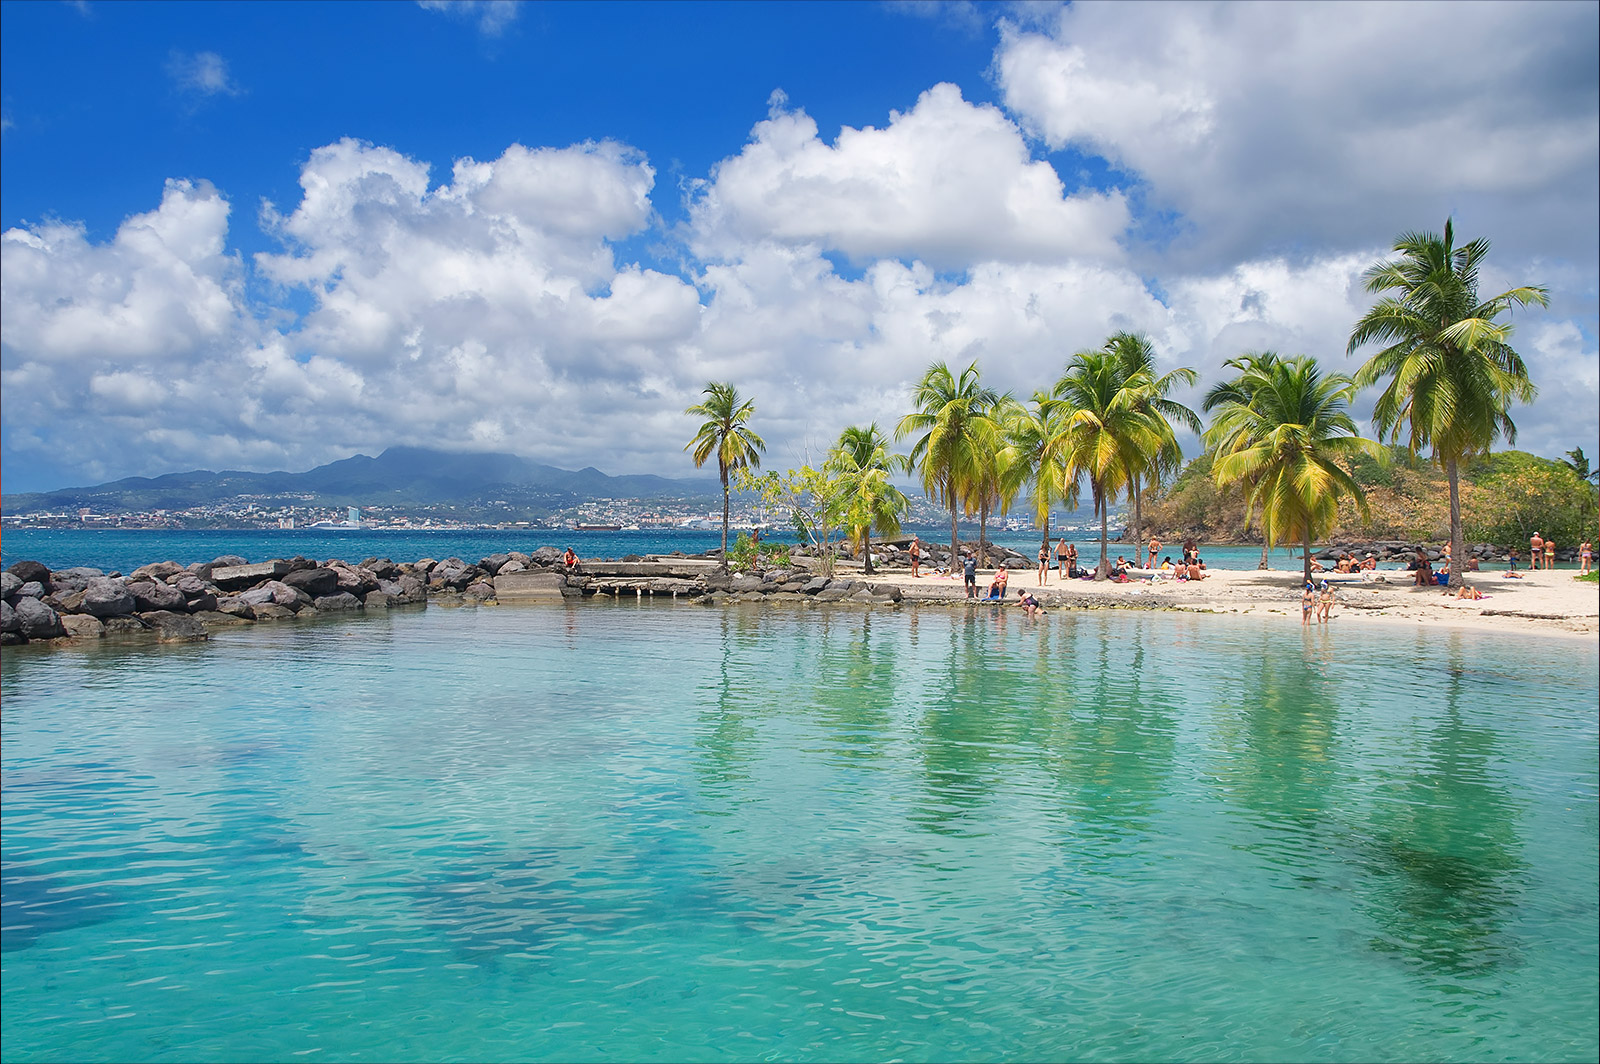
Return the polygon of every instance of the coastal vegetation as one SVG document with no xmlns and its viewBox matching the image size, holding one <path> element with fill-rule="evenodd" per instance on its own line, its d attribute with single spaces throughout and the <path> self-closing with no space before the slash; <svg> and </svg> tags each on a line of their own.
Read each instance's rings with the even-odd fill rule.
<svg viewBox="0 0 1600 1064">
<path fill-rule="evenodd" d="M 1531 402 L 1538 393 L 1519 354 L 1508 344 L 1512 325 L 1499 319 L 1516 306 L 1548 306 L 1547 290 L 1539 286 L 1518 286 L 1481 301 L 1478 292 L 1479 270 L 1490 244 L 1481 238 L 1455 248 L 1452 220 L 1447 220 L 1442 236 L 1427 232 L 1403 234 L 1394 245 L 1399 260 L 1374 264 L 1364 275 L 1368 292 L 1387 294 L 1357 323 L 1349 339 L 1347 354 L 1371 343 L 1386 344 L 1356 373 L 1355 382 L 1360 388 L 1386 381 L 1374 407 L 1373 421 L 1380 438 L 1399 439 L 1403 433 L 1413 454 L 1427 447 L 1445 471 L 1449 493 L 1450 539 L 1455 559 L 1465 557 L 1458 467 L 1464 459 L 1487 453 L 1498 436 L 1514 444 L 1517 430 L 1508 410 L 1513 402 Z M 1461 573 L 1452 569 L 1451 586 L 1461 586 Z"/>
<path fill-rule="evenodd" d="M 691 451 L 695 466 L 699 468 L 715 453 L 722 487 L 722 531 L 721 548 L 722 566 L 726 571 L 730 504 L 730 473 L 747 468 L 759 468 L 761 456 L 765 449 L 765 441 L 747 427 L 755 408 L 754 401 L 741 398 L 736 387 L 725 382 L 710 382 L 703 391 L 706 401 L 686 409 L 687 414 L 705 419 L 685 449 Z"/>
<path fill-rule="evenodd" d="M 1347 470 L 1350 458 L 1364 453 L 1380 461 L 1388 457 L 1379 444 L 1363 438 L 1347 409 L 1355 387 L 1349 376 L 1322 373 L 1313 358 L 1285 359 L 1268 352 L 1252 361 L 1212 406 L 1217 412 L 1205 438 L 1215 455 L 1211 474 L 1218 485 L 1242 485 L 1246 524 L 1257 511 L 1267 546 L 1286 539 L 1303 545 L 1304 577 L 1311 579 L 1311 542 L 1327 533 L 1337 521 L 1339 499 L 1351 497 L 1365 518 L 1369 513 L 1364 492 Z"/>
<path fill-rule="evenodd" d="M 1099 348 L 1071 355 L 1060 378 L 1025 404 L 984 384 L 976 360 L 957 373 L 941 360 L 931 364 L 912 389 L 912 410 L 897 422 L 894 438 L 913 441 L 908 456 L 891 456 L 875 427 L 848 429 L 822 466 L 741 482 L 786 506 L 804 537 L 828 555 L 831 529 L 842 523 L 871 568 L 870 535 L 893 535 L 904 511 L 887 477 L 896 470 L 915 471 L 925 492 L 950 513 L 950 559 L 958 558 L 960 517 L 979 517 L 978 563 L 983 565 L 988 516 L 1027 495 L 1047 545 L 1052 505 L 1074 505 L 1086 484 L 1101 526 L 1098 579 L 1108 574 L 1109 509 L 1123 498 L 1132 504 L 1132 522 L 1120 535 L 1141 543 L 1145 533 L 1228 542 L 1259 538 L 1266 548 L 1288 539 L 1308 550 L 1314 540 L 1358 526 L 1369 536 L 1450 540 L 1453 558 L 1465 557 L 1465 538 L 1513 545 L 1539 529 L 1569 542 L 1595 538 L 1594 475 L 1580 447 L 1559 464 L 1514 452 L 1490 454 L 1496 440 L 1516 441 L 1510 407 L 1537 395 L 1522 359 L 1510 344 L 1512 308 L 1548 305 L 1544 287 L 1523 284 L 1484 300 L 1478 294 L 1479 271 L 1490 246 L 1481 238 L 1457 248 L 1451 220 L 1441 235 L 1406 232 L 1393 245 L 1399 259 L 1375 263 L 1364 275 L 1367 290 L 1382 297 L 1352 328 L 1346 355 L 1373 344 L 1385 344 L 1351 375 L 1328 371 L 1310 356 L 1249 351 L 1224 363 L 1236 375 L 1211 387 L 1203 402 L 1211 425 L 1168 396 L 1178 384 L 1195 385 L 1198 374 L 1186 366 L 1158 375 L 1152 343 L 1145 336 L 1119 330 Z M 1359 390 L 1381 386 L 1373 415 L 1375 439 L 1364 439 L 1349 411 Z M 1200 433 L 1206 450 L 1185 467 L 1174 424 Z M 1418 457 L 1425 451 L 1443 475 L 1442 491 Z"/>
</svg>

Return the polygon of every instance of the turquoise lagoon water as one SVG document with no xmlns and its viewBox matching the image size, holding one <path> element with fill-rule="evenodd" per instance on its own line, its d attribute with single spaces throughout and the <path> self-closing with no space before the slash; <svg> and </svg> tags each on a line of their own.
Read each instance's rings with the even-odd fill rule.
<svg viewBox="0 0 1600 1064">
<path fill-rule="evenodd" d="M 1304 634 L 1296 623 L 1189 615 L 926 609 L 883 613 L 626 603 L 399 612 L 350 620 L 233 629 L 200 646 L 6 649 L 3 658 L 4 1055 L 11 1060 L 860 1059 L 1593 1060 L 1597 1053 L 1597 683 L 1594 645 L 1369 628 Z"/>
</svg>

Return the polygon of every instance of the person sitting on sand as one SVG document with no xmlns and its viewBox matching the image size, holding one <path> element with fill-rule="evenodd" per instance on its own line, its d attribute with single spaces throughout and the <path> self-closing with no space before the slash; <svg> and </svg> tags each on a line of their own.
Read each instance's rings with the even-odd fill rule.
<svg viewBox="0 0 1600 1064">
<path fill-rule="evenodd" d="M 1174 567 L 1170 555 L 1163 557 L 1160 569 L 1165 572 L 1170 572 Z"/>
<path fill-rule="evenodd" d="M 1042 606 L 1029 590 L 1025 589 L 1021 592 L 1018 604 L 1025 610 L 1026 617 L 1036 617 L 1042 610 Z"/>
<path fill-rule="evenodd" d="M 911 574 L 912 578 L 920 578 L 919 570 L 921 557 L 921 547 L 919 538 L 914 534 L 908 546 Z"/>
<path fill-rule="evenodd" d="M 1462 587 L 1457 591 L 1456 596 L 1458 600 L 1462 599 L 1471 600 L 1479 600 L 1485 597 L 1479 589 L 1471 587 L 1463 583 Z M 1447 588 L 1445 594 L 1449 593 Z"/>
<path fill-rule="evenodd" d="M 1199 581 L 1205 579 L 1207 575 L 1205 571 L 1206 568 L 1203 562 L 1197 556 L 1187 568 L 1187 578 L 1192 581 Z"/>
<path fill-rule="evenodd" d="M 996 570 L 992 581 L 988 589 L 987 599 L 992 601 L 1003 599 L 1006 592 L 1009 575 L 1005 564 L 1001 563 Z"/>
<path fill-rule="evenodd" d="M 576 571 L 579 565 L 579 558 L 569 546 L 563 556 L 562 562 L 566 569 L 570 573 Z"/>
<path fill-rule="evenodd" d="M 1425 548 L 1419 546 L 1413 564 L 1413 568 L 1415 576 L 1414 586 L 1430 586 L 1434 584 L 1433 574 L 1430 560 Z"/>
<path fill-rule="evenodd" d="M 1327 580 L 1322 580 L 1318 598 L 1318 623 L 1331 623 L 1331 612 L 1335 599 L 1335 593 L 1333 588 Z"/>
<path fill-rule="evenodd" d="M 1343 574 L 1348 574 L 1352 572 L 1354 568 L 1354 562 L 1350 555 L 1346 553 L 1341 553 L 1336 566 L 1336 572 Z"/>
<path fill-rule="evenodd" d="M 1317 558 L 1312 558 L 1310 568 L 1312 572 L 1325 572 L 1326 568 Z"/>
<path fill-rule="evenodd" d="M 1362 571 L 1376 571 L 1378 566 L 1377 560 L 1374 554 L 1368 553 L 1359 566 Z"/>
<path fill-rule="evenodd" d="M 1307 627 L 1311 624 L 1312 615 L 1316 605 L 1315 593 L 1313 585 L 1310 581 L 1306 581 L 1303 588 L 1302 597 L 1302 627 Z"/>
</svg>

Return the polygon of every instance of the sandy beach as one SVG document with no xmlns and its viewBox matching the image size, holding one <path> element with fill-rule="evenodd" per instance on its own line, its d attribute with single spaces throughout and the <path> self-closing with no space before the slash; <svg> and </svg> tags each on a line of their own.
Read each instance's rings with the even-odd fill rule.
<svg viewBox="0 0 1600 1064">
<path fill-rule="evenodd" d="M 1335 624 L 1390 624 L 1566 636 L 1592 640 L 1600 628 L 1600 586 L 1575 580 L 1574 569 L 1522 572 L 1520 579 L 1507 578 L 1501 570 L 1469 574 L 1468 583 L 1484 593 L 1482 600 L 1461 600 L 1439 588 L 1414 587 L 1410 573 L 1396 567 L 1372 573 L 1374 579 L 1337 584 L 1332 619 Z M 1052 569 L 1042 590 L 1032 569 L 1012 572 L 1006 601 L 1014 606 L 1022 589 L 1032 590 L 1045 606 L 1143 608 L 1279 617 L 1292 624 L 1300 624 L 1300 577 L 1296 572 L 1212 569 L 1202 582 L 1135 579 L 1123 583 L 1063 579 Z M 874 574 L 872 581 L 897 585 L 906 601 L 959 601 L 965 596 L 961 577 L 922 576 L 914 579 L 902 569 Z M 992 569 L 979 572 L 979 593 L 984 593 L 992 577 Z"/>
</svg>

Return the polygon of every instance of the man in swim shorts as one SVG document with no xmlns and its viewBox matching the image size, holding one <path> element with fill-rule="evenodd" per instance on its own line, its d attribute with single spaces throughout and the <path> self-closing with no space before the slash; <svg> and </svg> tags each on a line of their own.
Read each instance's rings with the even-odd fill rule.
<svg viewBox="0 0 1600 1064">
<path fill-rule="evenodd" d="M 1536 570 L 1540 568 L 1540 564 L 1543 558 L 1544 540 L 1537 530 L 1530 539 L 1530 568 Z"/>
<path fill-rule="evenodd" d="M 919 570 L 921 555 L 921 550 L 919 538 L 914 534 L 908 547 L 910 559 L 911 575 L 914 579 L 920 576 Z"/>
<path fill-rule="evenodd" d="M 1066 577 L 1068 573 L 1069 549 L 1067 542 L 1063 536 L 1058 541 L 1056 548 L 1056 556 L 1058 568 L 1058 574 L 1062 577 Z"/>
</svg>

